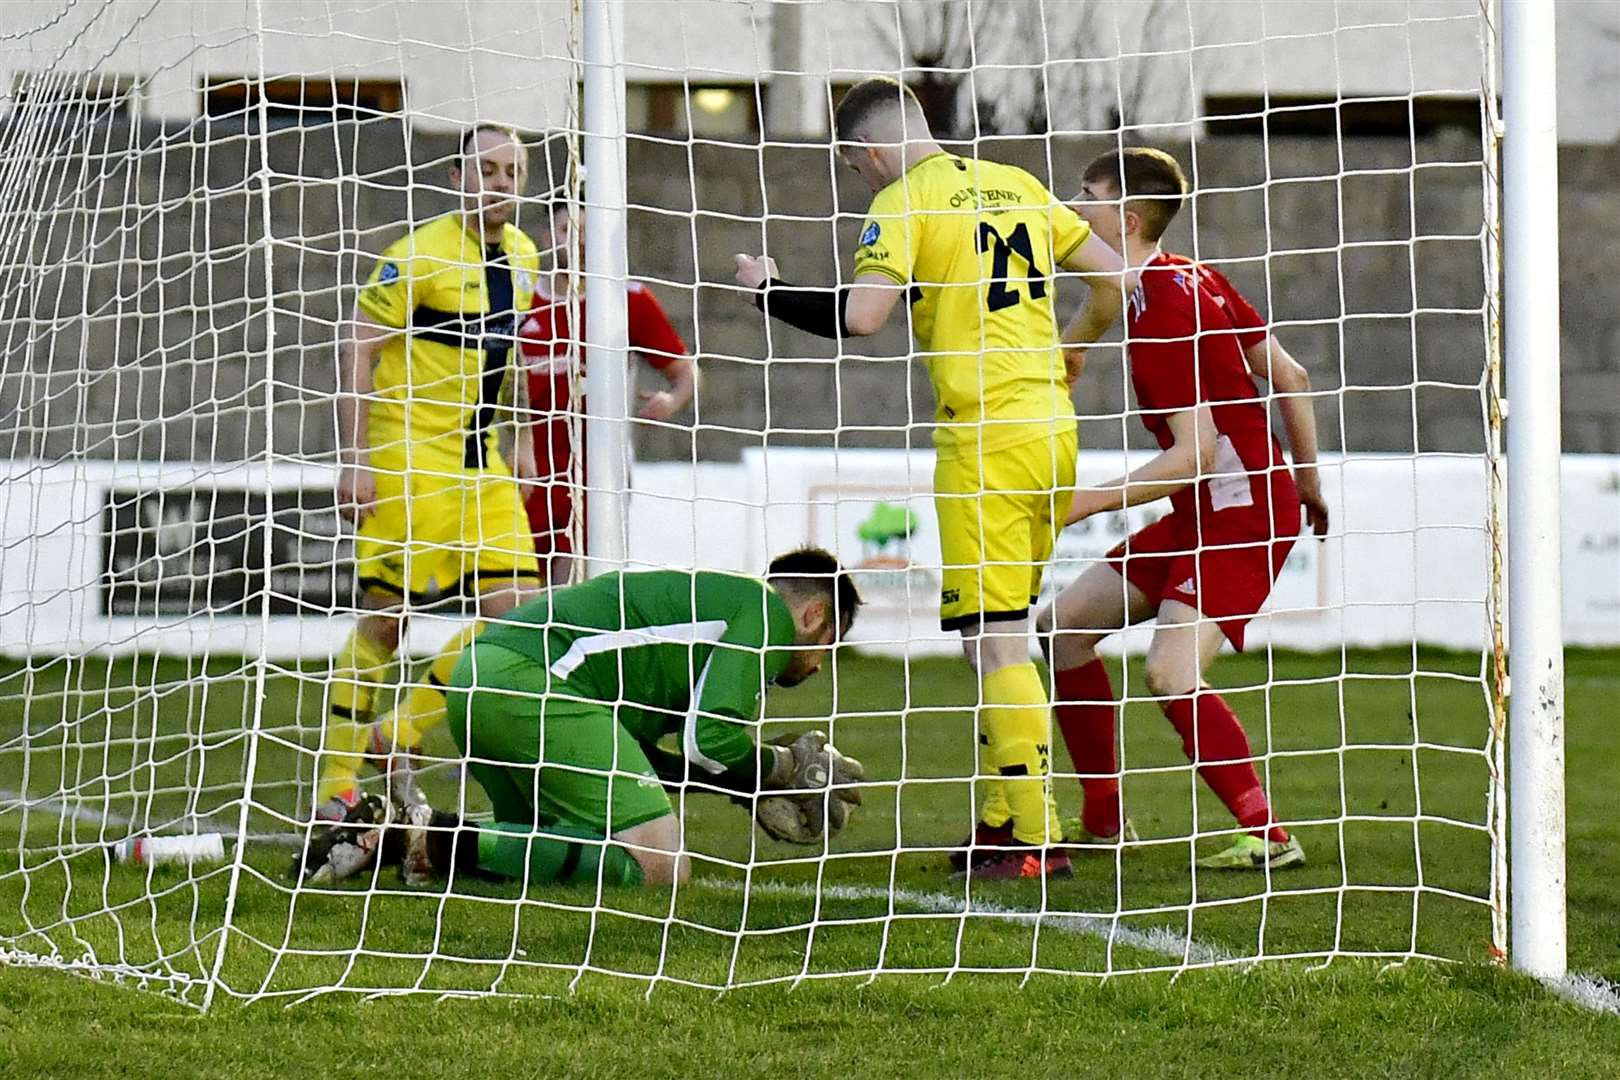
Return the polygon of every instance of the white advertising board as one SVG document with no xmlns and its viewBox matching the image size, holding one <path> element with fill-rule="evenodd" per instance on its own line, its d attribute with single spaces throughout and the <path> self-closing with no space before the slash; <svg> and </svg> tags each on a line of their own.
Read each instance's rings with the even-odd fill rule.
<svg viewBox="0 0 1620 1080">
<path fill-rule="evenodd" d="M 246 654 L 288 661 L 329 656 L 351 627 L 350 545 L 331 502 L 333 470 L 312 465 L 6 462 L 0 508 L 0 654 L 45 656 L 91 653 Z M 932 454 L 924 451 L 772 448 L 726 463 L 641 463 L 632 471 L 629 556 L 632 568 L 674 565 L 758 572 L 773 554 L 808 542 L 828 547 L 859 572 L 869 606 L 854 636 L 864 647 L 885 652 L 949 652 L 959 647 L 937 624 L 939 548 L 931 501 Z M 1326 457 L 1320 469 L 1334 524 L 1327 540 L 1300 538 L 1265 611 L 1249 629 L 1249 646 L 1317 650 L 1414 643 L 1473 649 L 1489 640 L 1485 603 L 1490 571 L 1486 469 L 1477 457 L 1347 455 Z M 1620 456 L 1569 455 L 1563 460 L 1565 632 L 1569 644 L 1620 645 Z M 1091 520 L 1063 533 L 1043 592 L 1066 584 L 1127 533 L 1165 512 L 1163 502 Z M 916 525 L 909 541 L 876 545 L 860 531 L 881 504 L 913 512 Z M 454 612 L 419 618 L 409 637 L 412 652 L 432 651 L 456 629 Z M 1119 452 L 1087 451 L 1079 461 L 1081 483 L 1109 480 L 1128 465 Z"/>
</svg>

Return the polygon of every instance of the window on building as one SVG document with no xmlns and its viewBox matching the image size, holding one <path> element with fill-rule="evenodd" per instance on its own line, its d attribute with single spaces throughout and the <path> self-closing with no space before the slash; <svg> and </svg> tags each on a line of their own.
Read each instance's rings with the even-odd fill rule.
<svg viewBox="0 0 1620 1080">
<path fill-rule="evenodd" d="M 630 83 L 626 88 L 626 124 L 628 130 L 650 134 L 691 136 L 721 140 L 749 141 L 759 138 L 760 116 L 755 86 L 751 84 L 716 85 L 645 83 Z"/>
<path fill-rule="evenodd" d="M 309 126 L 403 114 L 405 91 L 403 82 L 396 79 L 346 79 L 310 76 L 292 76 L 266 79 L 213 77 L 201 85 L 202 115 L 214 121 L 256 122 L 262 107 L 269 124 L 277 126 Z"/>
<path fill-rule="evenodd" d="M 1274 136 L 1378 136 L 1408 138 L 1428 136 L 1449 129 L 1461 129 L 1477 135 L 1480 129 L 1479 98 L 1465 95 L 1423 95 L 1408 99 L 1404 97 L 1338 99 L 1332 96 L 1264 94 L 1207 95 L 1204 100 L 1204 122 L 1207 133 L 1213 136 L 1258 135 L 1268 133 Z"/>
</svg>

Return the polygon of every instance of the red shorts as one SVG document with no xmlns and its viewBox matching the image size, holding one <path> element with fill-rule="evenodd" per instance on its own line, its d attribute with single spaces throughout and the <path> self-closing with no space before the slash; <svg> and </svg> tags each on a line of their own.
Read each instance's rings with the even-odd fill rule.
<svg viewBox="0 0 1620 1080">
<path fill-rule="evenodd" d="M 574 436 L 567 418 L 546 412 L 533 426 L 532 433 L 536 462 L 542 475 L 527 486 L 525 505 L 536 553 L 545 564 L 548 555 L 570 555 L 574 553 L 575 495 L 581 495 L 579 510 L 583 517 L 583 493 L 576 490 L 582 482 L 584 455 L 575 453 Z M 583 534 L 582 522 L 578 531 Z"/>
<path fill-rule="evenodd" d="M 573 539 L 570 531 L 573 524 L 573 478 L 567 472 L 533 481 L 528 489 L 525 505 L 536 553 L 544 562 L 549 554 L 566 555 L 573 553 Z"/>
<path fill-rule="evenodd" d="M 1243 650 L 1246 625 L 1263 605 L 1298 536 L 1300 516 L 1297 497 L 1290 479 L 1285 485 L 1273 484 L 1272 495 L 1277 501 L 1274 521 L 1268 529 L 1264 515 L 1252 511 L 1212 513 L 1205 504 L 1201 529 L 1193 516 L 1175 512 L 1143 528 L 1112 549 L 1106 557 L 1112 567 L 1156 606 L 1169 599 L 1185 603 L 1216 622 L 1236 649 Z"/>
</svg>

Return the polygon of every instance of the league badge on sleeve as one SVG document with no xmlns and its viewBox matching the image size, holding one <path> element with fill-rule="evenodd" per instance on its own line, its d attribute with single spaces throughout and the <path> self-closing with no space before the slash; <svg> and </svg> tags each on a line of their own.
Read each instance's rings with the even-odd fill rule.
<svg viewBox="0 0 1620 1080">
<path fill-rule="evenodd" d="M 390 284 L 399 278 L 399 271 L 397 265 L 391 262 L 383 264 L 379 272 L 378 279 L 379 284 Z"/>
<path fill-rule="evenodd" d="M 865 247 L 869 247 L 876 243 L 880 235 L 880 226 L 875 222 L 870 222 L 863 231 L 860 237 L 859 246 Z"/>
</svg>

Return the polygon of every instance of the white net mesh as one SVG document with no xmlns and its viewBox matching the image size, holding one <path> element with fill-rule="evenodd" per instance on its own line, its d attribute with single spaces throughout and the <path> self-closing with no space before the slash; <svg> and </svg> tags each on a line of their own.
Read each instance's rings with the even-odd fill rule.
<svg viewBox="0 0 1620 1080">
<path fill-rule="evenodd" d="M 530 150 L 517 223 L 537 243 L 538 263 L 510 262 L 541 288 L 519 360 L 543 481 L 523 488 L 543 547 L 585 543 L 581 270 L 558 223 L 579 222 L 583 4 L 545 3 L 10 3 L 0 18 L 0 398 L 7 476 L 0 502 L 0 960 L 122 975 L 193 1001 L 342 992 L 545 992 L 592 972 L 718 987 L 888 972 L 1120 973 L 1284 957 L 1470 957 L 1502 939 L 1492 522 L 1494 331 L 1494 87 L 1489 18 L 1474 2 L 1186 3 L 629 3 L 623 6 L 632 384 L 674 397 L 616 410 L 633 462 L 625 515 L 628 567 L 762 572 L 772 555 L 809 542 L 852 565 L 867 604 L 846 646 L 803 689 L 771 691 L 759 740 L 820 726 L 866 766 L 862 806 L 837 838 L 800 848 L 769 841 L 695 769 L 672 795 L 694 876 L 674 889 L 614 887 L 600 835 L 561 848 L 566 874 L 529 848 L 516 882 L 494 880 L 490 834 L 435 887 L 409 887 L 382 861 L 343 883 L 310 883 L 287 874 L 339 746 L 326 713 L 339 701 L 379 718 L 449 672 L 428 666 L 472 616 L 455 576 L 430 577 L 368 709 L 343 693 L 343 650 L 361 611 L 354 531 L 338 512 L 339 367 L 358 292 L 390 243 L 456 208 L 463 132 L 476 120 L 516 126 Z M 871 194 L 829 146 L 830 107 L 848 85 L 877 72 L 907 79 L 951 152 L 1017 165 L 1067 200 L 1095 155 L 1134 144 L 1169 150 L 1193 185 L 1164 245 L 1224 272 L 1310 374 L 1331 535 L 1297 543 L 1240 656 L 1220 655 L 1206 674 L 1244 724 L 1274 815 L 1309 854 L 1303 869 L 1224 874 L 1195 865 L 1241 831 L 1192 766 L 1142 676 L 1150 627 L 1104 644 L 1120 710 L 1119 792 L 1140 842 L 1077 849 L 1072 880 L 971 885 L 948 878 L 947 855 L 974 824 L 979 685 L 937 619 L 943 560 L 932 500 L 934 403 L 900 304 L 881 335 L 830 342 L 764 319 L 733 282 L 733 252 L 767 252 L 795 284 L 846 285 Z M 1100 483 L 1153 456 L 1116 327 L 1076 388 L 1082 485 Z M 476 825 L 501 808 L 443 724 L 425 723 L 420 778 L 428 800 Z M 1042 603 L 1169 506 L 1160 502 L 1091 517 L 1059 537 Z M 1075 767 L 1052 733 L 1054 791 L 1065 816 L 1080 809 Z M 1061 270 L 1050 281 L 1062 322 L 1087 290 Z M 649 337 L 646 293 L 658 299 L 678 340 Z M 703 374 L 695 402 L 683 404 L 683 350 Z M 356 765 L 357 792 L 387 793 L 370 759 Z M 400 391 L 410 408 L 436 394 L 417 378 Z"/>
</svg>

